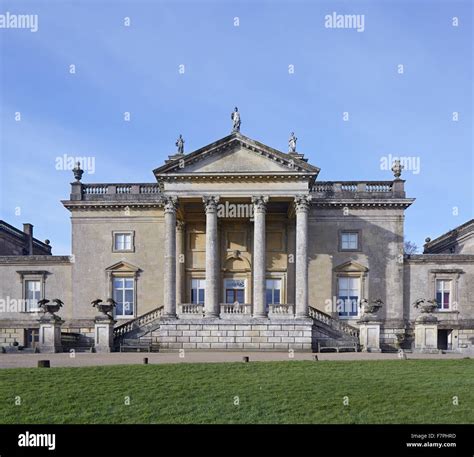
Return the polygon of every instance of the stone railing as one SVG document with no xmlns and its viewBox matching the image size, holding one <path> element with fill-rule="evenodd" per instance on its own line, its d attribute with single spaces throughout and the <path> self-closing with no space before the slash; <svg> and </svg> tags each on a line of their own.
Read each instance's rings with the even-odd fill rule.
<svg viewBox="0 0 474 457">
<path fill-rule="evenodd" d="M 405 197 L 404 186 L 404 181 L 400 179 L 392 181 L 360 181 L 316 182 L 312 189 L 312 194 L 314 198 L 401 198 Z"/>
<path fill-rule="evenodd" d="M 282 316 L 290 317 L 294 316 L 294 305 L 292 304 L 269 304 L 269 315 Z"/>
<path fill-rule="evenodd" d="M 108 201 L 141 200 L 148 201 L 161 199 L 161 191 L 158 183 L 115 183 L 93 184 L 84 184 L 80 182 L 75 182 L 71 184 L 71 190 L 70 201 Z"/>
<path fill-rule="evenodd" d="M 309 309 L 309 313 L 310 317 L 325 324 L 330 327 L 337 331 L 347 334 L 348 336 L 355 337 L 359 337 L 359 330 L 340 320 L 332 318 L 331 316 L 315 308 L 310 306 Z"/>
<path fill-rule="evenodd" d="M 177 307 L 179 316 L 180 315 L 186 315 L 201 316 L 201 318 L 204 314 L 204 304 L 196 304 L 190 303 L 192 304 L 179 304 Z"/>
<path fill-rule="evenodd" d="M 252 304 L 220 304 L 220 316 L 223 317 L 230 316 L 243 315 L 248 316 L 252 314 Z"/>
<path fill-rule="evenodd" d="M 129 332 L 136 329 L 141 327 L 158 319 L 162 316 L 163 312 L 163 306 L 160 306 L 136 318 L 118 326 L 114 328 L 114 338 L 118 338 L 123 336 Z"/>
</svg>

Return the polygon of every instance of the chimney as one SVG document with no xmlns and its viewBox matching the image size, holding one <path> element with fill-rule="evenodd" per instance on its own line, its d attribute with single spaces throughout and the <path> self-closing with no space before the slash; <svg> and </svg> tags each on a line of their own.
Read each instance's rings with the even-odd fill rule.
<svg viewBox="0 0 474 457">
<path fill-rule="evenodd" d="M 23 232 L 26 234 L 25 239 L 26 245 L 27 255 L 33 255 L 33 225 L 29 223 L 24 223 L 23 226 Z"/>
</svg>

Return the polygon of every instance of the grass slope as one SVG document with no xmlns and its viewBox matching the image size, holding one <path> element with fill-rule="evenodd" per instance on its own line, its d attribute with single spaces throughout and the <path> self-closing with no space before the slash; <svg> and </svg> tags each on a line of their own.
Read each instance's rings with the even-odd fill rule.
<svg viewBox="0 0 474 457">
<path fill-rule="evenodd" d="M 474 360 L 462 360 L 370 361 L 339 362 L 329 361 L 314 362 L 306 361 L 201 364 L 136 365 L 105 367 L 35 369 L 0 369 L 0 423 L 293 423 L 474 423 Z M 344 396 L 348 396 L 349 406 L 343 404 Z M 21 405 L 15 405 L 16 397 L 21 397 Z M 458 397 L 459 405 L 453 405 L 453 397 Z"/>
</svg>

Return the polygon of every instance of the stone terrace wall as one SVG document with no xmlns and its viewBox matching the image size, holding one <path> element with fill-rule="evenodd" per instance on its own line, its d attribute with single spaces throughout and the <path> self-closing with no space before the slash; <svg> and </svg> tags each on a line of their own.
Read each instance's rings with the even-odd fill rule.
<svg viewBox="0 0 474 457">
<path fill-rule="evenodd" d="M 205 321 L 193 319 L 180 319 L 176 320 L 163 321 L 158 330 L 151 333 L 155 342 L 159 343 L 161 348 L 165 350 L 185 349 L 194 350 L 214 350 L 218 349 L 227 350 L 279 350 L 312 351 L 312 319 L 280 319 L 276 320 L 262 319 L 238 319 L 233 320 L 209 319 Z"/>
</svg>

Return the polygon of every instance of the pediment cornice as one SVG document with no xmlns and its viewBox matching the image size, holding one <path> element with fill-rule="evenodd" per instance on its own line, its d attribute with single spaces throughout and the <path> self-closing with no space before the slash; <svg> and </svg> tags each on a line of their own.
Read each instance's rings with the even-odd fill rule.
<svg viewBox="0 0 474 457">
<path fill-rule="evenodd" d="M 309 164 L 304 160 L 282 152 L 235 132 L 228 136 L 186 155 L 179 157 L 175 156 L 161 167 L 154 170 L 157 180 L 182 179 L 192 180 L 197 179 L 255 179 L 267 177 L 286 179 L 290 177 L 295 178 L 315 180 L 321 169 Z M 240 172 L 242 173 L 220 171 L 206 172 L 186 171 L 193 165 L 213 157 L 218 157 L 237 148 L 247 150 L 279 166 L 281 171 Z"/>
</svg>

